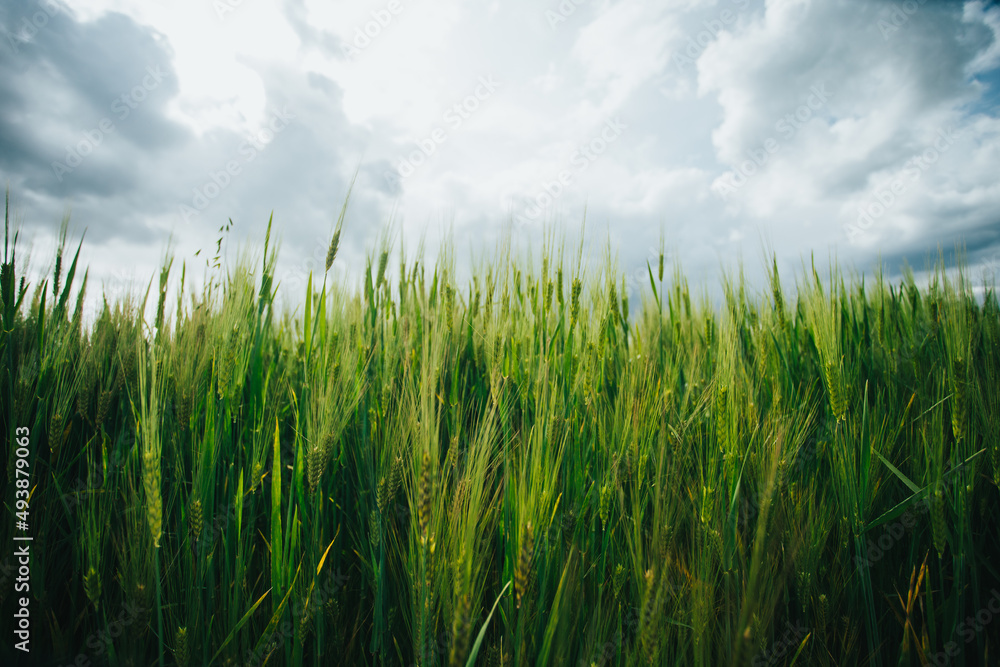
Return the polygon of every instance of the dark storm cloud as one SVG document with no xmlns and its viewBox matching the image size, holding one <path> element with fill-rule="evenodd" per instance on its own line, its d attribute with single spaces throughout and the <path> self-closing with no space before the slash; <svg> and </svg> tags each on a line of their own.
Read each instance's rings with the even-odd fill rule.
<svg viewBox="0 0 1000 667">
<path fill-rule="evenodd" d="M 58 210 L 71 206 L 85 214 L 91 203 L 101 202 L 103 218 L 91 233 L 96 241 L 118 230 L 139 241 L 147 237 L 131 206 L 118 208 L 112 199 L 134 197 L 142 187 L 144 166 L 151 157 L 189 142 L 188 132 L 166 116 L 166 107 L 179 88 L 171 64 L 172 52 L 163 36 L 121 14 L 108 13 L 91 22 L 81 22 L 67 6 L 51 1 L 25 3 L 2 0 L 0 7 L 0 31 L 5 52 L 0 67 L 0 173 L 17 193 L 39 204 L 34 222 L 51 227 L 59 223 Z"/>
<path fill-rule="evenodd" d="M 3 133 L 18 136 L 28 160 L 49 162 L 60 130 L 81 133 L 96 128 L 102 119 L 109 118 L 115 125 L 115 134 L 141 150 L 156 150 L 185 141 L 186 136 L 182 128 L 165 116 L 165 106 L 177 93 L 177 82 L 171 67 L 172 52 L 162 36 L 120 14 L 107 14 L 90 23 L 79 23 L 65 7 L 52 13 L 45 24 L 31 36 L 23 27 L 26 16 L 16 19 L 18 3 L 5 0 L 4 25 L 0 28 L 6 36 L 6 46 L 15 51 L 0 64 L 3 74 Z M 46 4 L 46 15 L 56 6 Z"/>
<path fill-rule="evenodd" d="M 341 112 L 342 89 L 328 77 L 244 59 L 239 61 L 260 76 L 266 95 L 265 123 L 260 131 L 218 127 L 196 139 L 189 130 L 167 116 L 168 105 L 178 97 L 179 86 L 172 63 L 173 50 L 163 35 L 120 14 L 107 13 L 92 21 L 82 21 L 65 5 L 49 3 L 25 5 L 11 0 L 0 0 L 0 28 L 5 50 L 0 65 L 0 174 L 11 186 L 28 225 L 54 229 L 68 210 L 75 226 L 88 228 L 88 243 L 96 246 L 115 239 L 162 246 L 170 232 L 191 243 L 210 246 L 219 225 L 231 218 L 238 223 L 233 234 L 259 241 L 272 210 L 275 215 L 275 235 L 284 238 L 283 264 L 291 274 L 301 274 L 318 245 L 328 244 L 328 225 L 341 206 L 350 176 L 341 166 L 341 150 L 357 163 L 364 151 Z M 355 192 L 349 214 L 367 222 L 345 226 L 344 247 L 361 249 L 379 217 L 379 201 Z M 308 28 L 301 3 L 289 2 L 285 12 L 306 46 L 340 50 L 332 35 Z"/>
<path fill-rule="evenodd" d="M 553 178 L 537 165 L 594 135 L 587 129 L 621 113 L 633 129 L 546 212 L 546 219 L 576 230 L 587 205 L 588 239 L 612 237 L 633 291 L 648 283 L 647 261 L 658 261 L 658 230 L 663 226 L 668 257 L 680 257 L 697 283 L 717 284 L 719 271 L 742 256 L 753 274 L 761 239 L 771 239 L 783 271 L 811 251 L 840 248 L 840 259 L 866 271 L 878 254 L 894 263 L 964 239 L 971 258 L 995 255 L 997 246 L 996 141 L 996 16 L 983 14 L 979 4 L 919 2 L 919 10 L 893 18 L 892 2 L 758 2 L 700 49 L 696 66 L 684 68 L 685 86 L 641 86 L 638 71 L 654 72 L 644 40 L 631 50 L 618 48 L 663 11 L 633 0 L 602 8 L 587 27 L 560 26 L 567 40 L 577 29 L 581 38 L 561 62 L 558 50 L 525 52 L 496 103 L 512 113 L 506 122 L 483 112 L 413 182 L 385 177 L 425 133 L 405 101 L 454 93 L 439 83 L 459 74 L 430 57 L 444 42 L 417 58 L 400 50 L 405 77 L 370 58 L 347 64 L 331 21 L 299 0 L 283 0 L 277 11 L 257 7 L 291 39 L 272 55 L 219 42 L 219 62 L 201 72 L 174 72 L 173 51 L 188 56 L 186 24 L 163 23 L 174 43 L 143 23 L 113 12 L 85 22 L 64 5 L 0 1 L 0 176 L 11 182 L 26 222 L 51 232 L 68 208 L 77 227 L 88 227 L 87 245 L 104 253 L 110 248 L 162 249 L 170 232 L 179 246 L 214 250 L 218 227 L 233 218 L 232 241 L 260 241 L 273 210 L 275 235 L 283 240 L 277 275 L 283 286 L 301 294 L 308 272 L 321 273 L 333 225 L 353 176 L 358 173 L 334 271 L 364 269 L 364 252 L 393 213 L 404 236 L 453 229 L 456 248 L 486 249 L 508 219 L 507 202 L 537 195 Z M 863 243 L 855 246 L 843 229 L 883 195 L 884 187 L 952 125 L 961 136 L 869 226 Z M 713 195 L 713 181 L 721 170 L 740 168 L 768 136 L 781 137 L 781 150 L 728 201 Z M 775 124 L 802 107 L 817 86 L 830 93 L 805 125 L 786 138 Z M 238 76 L 239 99 L 207 100 L 196 94 L 215 76 Z M 728 3 L 705 3 L 677 31 L 698 36 Z M 446 12 L 423 28 L 455 25 L 454 34 L 478 35 L 476 26 Z M 586 100 L 579 115 L 579 89 L 611 101 L 598 115 Z M 469 71 L 490 71 L 478 44 L 467 50 Z M 137 272 L 148 276 L 151 260 L 120 252 L 107 265 L 146 262 Z M 536 88 L 545 90 L 553 112 L 543 120 L 535 115 Z M 563 63 L 540 80 L 529 61 Z M 114 128 L 94 146 L 85 145 L 106 119 Z M 680 79 L 671 60 L 660 74 Z M 517 236 L 525 239 L 539 230 L 526 225 Z M 263 98 L 262 110 L 245 104 Z M 348 99 L 356 125 L 344 112 Z M 679 37 L 672 48 L 688 48 Z"/>
<path fill-rule="evenodd" d="M 284 288 L 294 290 L 304 287 L 308 271 L 321 274 L 334 220 L 339 213 L 355 170 L 362 160 L 368 136 L 348 122 L 340 107 L 341 92 L 338 85 L 322 76 L 275 64 L 253 63 L 253 67 L 264 83 L 269 117 L 288 119 L 270 140 L 256 148 L 253 160 L 246 160 L 248 138 L 236 132 L 218 131 L 214 136 L 215 152 L 201 155 L 199 163 L 192 162 L 188 175 L 172 184 L 171 216 L 178 234 L 196 233 L 208 239 L 231 216 L 242 236 L 260 244 L 270 215 L 274 215 L 274 234 L 283 241 L 277 274 Z M 378 194 L 356 187 L 351 197 L 337 261 L 339 266 L 358 262 L 363 250 L 386 221 L 382 212 L 385 203 Z M 212 183 L 226 180 L 220 173 L 228 162 L 237 162 L 240 170 L 225 187 L 185 224 L 180 206 L 194 208 L 194 191 L 213 193 Z"/>
<path fill-rule="evenodd" d="M 779 256 L 825 245 L 838 249 L 839 261 L 868 271 L 881 257 L 890 271 L 898 271 L 905 256 L 922 263 L 928 253 L 935 256 L 939 245 L 947 254 L 963 241 L 972 257 L 996 252 L 997 196 L 988 174 L 995 170 L 995 94 L 991 87 L 997 76 L 997 15 L 978 3 L 916 1 L 910 2 L 774 2 L 761 17 L 708 47 L 698 63 L 700 90 L 717 93 L 725 114 L 722 123 L 712 132 L 716 153 L 723 164 L 744 166 L 770 136 L 776 139 L 776 152 L 736 196 L 743 208 L 735 207 L 748 241 L 756 228 L 772 228 Z M 731 194 L 726 176 L 715 181 L 719 192 Z M 818 103 L 808 97 L 818 88 L 825 91 Z"/>
</svg>

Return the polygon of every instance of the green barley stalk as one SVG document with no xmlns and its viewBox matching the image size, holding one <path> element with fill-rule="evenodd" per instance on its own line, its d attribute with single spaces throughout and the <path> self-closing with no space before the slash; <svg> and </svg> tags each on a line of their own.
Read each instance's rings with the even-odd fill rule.
<svg viewBox="0 0 1000 667">
<path fill-rule="evenodd" d="M 588 265 L 581 252 L 566 264 L 562 247 L 547 235 L 540 262 L 504 241 L 494 259 L 476 260 L 468 284 L 459 284 L 450 259 L 414 260 L 389 276 L 388 233 L 370 253 L 366 284 L 310 283 L 306 309 L 274 303 L 273 264 L 251 264 L 247 254 L 210 276 L 200 294 L 181 284 L 176 314 L 163 311 L 168 259 L 147 290 L 157 336 L 144 331 L 142 295 L 106 304 L 90 326 L 82 317 L 85 288 L 64 252 L 20 306 L 27 285 L 6 255 L 0 275 L 0 386 L 8 420 L 29 424 L 41 444 L 31 469 L 45 471 L 31 502 L 40 550 L 32 580 L 49 593 L 61 572 L 76 570 L 62 609 L 39 597 L 47 625 L 42 661 L 78 650 L 124 600 L 141 603 L 134 622 L 110 647 L 121 664 L 365 663 L 532 664 L 750 664 L 780 643 L 788 621 L 814 626 L 777 661 L 800 665 L 897 663 L 905 648 L 890 641 L 905 622 L 926 632 L 926 652 L 943 650 L 966 609 L 983 609 L 998 551 L 980 534 L 999 505 L 979 480 L 1000 477 L 1000 451 L 989 437 L 999 423 L 1000 313 L 995 294 L 935 268 L 925 289 L 908 273 L 900 280 L 820 279 L 806 266 L 795 291 L 780 285 L 775 256 L 760 294 L 741 279 L 724 282 L 724 309 L 693 295 L 679 269 L 667 277 L 663 250 L 647 264 L 650 286 L 629 294 L 610 256 Z M 907 600 L 898 578 L 912 572 L 911 606 L 882 614 L 874 600 Z M 987 662 L 986 635 L 962 647 L 961 661 Z M 343 209 L 327 252 L 326 274 L 340 251 Z M 906 520 L 908 527 L 877 558 L 871 549 Z M 0 579 L 0 598 L 12 596 L 13 582 Z M 938 556 L 938 568 L 923 567 L 928 548 Z M 79 549 L 52 549 L 54 535 Z M 13 482 L 14 455 L 1 451 Z"/>
</svg>

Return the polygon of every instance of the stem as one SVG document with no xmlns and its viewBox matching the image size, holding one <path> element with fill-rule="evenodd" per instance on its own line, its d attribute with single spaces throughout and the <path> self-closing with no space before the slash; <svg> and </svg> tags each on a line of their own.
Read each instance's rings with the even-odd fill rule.
<svg viewBox="0 0 1000 667">
<path fill-rule="evenodd" d="M 158 663 L 159 667 L 165 666 L 164 659 L 163 622 L 162 615 L 160 566 L 159 557 L 159 547 L 154 550 L 154 557 L 156 581 L 158 642 Z"/>
</svg>

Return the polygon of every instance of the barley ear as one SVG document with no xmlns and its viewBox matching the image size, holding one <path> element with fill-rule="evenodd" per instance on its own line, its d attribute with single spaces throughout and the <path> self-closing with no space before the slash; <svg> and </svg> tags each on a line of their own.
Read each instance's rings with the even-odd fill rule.
<svg viewBox="0 0 1000 667">
<path fill-rule="evenodd" d="M 430 470 L 431 464 L 430 457 L 426 449 L 423 454 L 422 463 L 422 471 L 420 481 L 418 496 L 418 513 L 420 533 L 421 540 L 427 541 L 431 510 Z"/>
<path fill-rule="evenodd" d="M 469 636 L 471 632 L 472 621 L 471 614 L 471 595 L 467 592 L 459 598 L 455 609 L 452 629 L 453 639 L 448 663 L 453 667 L 458 667 L 464 664 L 468 651 Z"/>
<path fill-rule="evenodd" d="M 644 603 L 640 615 L 639 628 L 642 650 L 649 664 L 653 664 L 656 652 L 656 628 L 653 618 L 656 613 L 655 573 L 653 569 L 649 569 L 644 573 L 645 587 Z"/>
<path fill-rule="evenodd" d="M 85 593 L 87 597 L 94 606 L 95 610 L 98 609 L 101 592 L 101 581 L 100 574 L 92 565 L 85 575 L 83 580 Z"/>
<path fill-rule="evenodd" d="M 840 367 L 831 360 L 826 362 L 824 366 L 824 378 L 826 381 L 831 409 L 837 421 L 842 421 L 846 418 L 847 404 L 847 396 Z"/>
<path fill-rule="evenodd" d="M 571 328 L 575 326 L 578 320 L 580 304 L 580 296 L 582 289 L 582 282 L 577 278 L 572 281 L 571 296 Z"/>
<path fill-rule="evenodd" d="M 193 542 L 197 542 L 200 538 L 203 528 L 203 507 L 200 499 L 196 493 L 190 505 L 189 514 L 189 531 Z"/>
<path fill-rule="evenodd" d="M 534 545 L 533 526 L 529 520 L 526 527 L 525 532 L 523 537 L 515 576 L 515 581 L 517 604 L 517 608 L 521 607 L 523 596 L 530 582 L 530 569 L 533 558 Z"/>
<path fill-rule="evenodd" d="M 149 448 L 143 455 L 144 470 L 143 483 L 146 494 L 146 501 L 147 519 L 154 542 L 154 547 L 159 548 L 162 529 L 162 506 L 160 488 L 161 477 L 159 456 Z"/>
<path fill-rule="evenodd" d="M 310 492 L 315 495 L 316 491 L 320 484 L 324 469 L 325 457 L 321 447 L 317 445 L 313 445 L 309 449 L 307 457 L 307 476 Z"/>
<path fill-rule="evenodd" d="M 173 653 L 178 667 L 187 667 L 190 661 L 190 653 L 188 641 L 188 633 L 186 627 L 178 627 L 176 632 Z"/>
<path fill-rule="evenodd" d="M 341 230 L 338 228 L 335 232 L 331 240 L 325 262 L 325 272 L 328 272 L 334 261 L 338 251 Z"/>
<path fill-rule="evenodd" d="M 959 358 L 954 360 L 953 365 L 953 372 L 951 377 L 952 383 L 952 392 L 953 400 L 951 413 L 953 432 L 956 440 L 961 441 L 964 437 L 967 412 L 966 407 L 967 403 L 965 393 L 965 378 L 966 374 L 965 363 L 963 359 Z"/>
</svg>

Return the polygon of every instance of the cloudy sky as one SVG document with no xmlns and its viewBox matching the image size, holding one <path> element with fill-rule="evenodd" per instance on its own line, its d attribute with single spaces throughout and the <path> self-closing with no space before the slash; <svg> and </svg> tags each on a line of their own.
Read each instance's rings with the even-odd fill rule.
<svg viewBox="0 0 1000 667">
<path fill-rule="evenodd" d="M 663 232 L 668 250 L 696 285 L 718 284 L 721 270 L 743 259 L 749 276 L 760 276 L 762 247 L 773 249 L 788 279 L 813 252 L 866 272 L 880 255 L 893 272 L 907 259 L 918 270 L 938 248 L 964 244 L 974 269 L 1000 272 L 1000 8 L 990 2 L 807 0 L 491 0 L 362 0 L 330 3 L 311 0 L 0 0 L 0 176 L 9 184 L 35 268 L 45 268 L 62 217 L 68 212 L 76 239 L 86 229 L 84 257 L 94 281 L 114 290 L 133 276 L 145 284 L 171 241 L 176 257 L 193 267 L 214 250 L 218 227 L 233 218 L 232 239 L 261 241 L 271 211 L 282 242 L 279 278 L 299 290 L 308 271 L 322 265 L 334 220 L 357 170 L 338 271 L 356 272 L 380 230 L 391 224 L 411 249 L 425 236 L 430 255 L 443 235 L 453 238 L 458 264 L 493 246 L 504 227 L 536 245 L 547 225 L 576 233 L 586 212 L 586 236 L 600 243 L 610 238 L 626 272 L 642 276 Z"/>
</svg>

